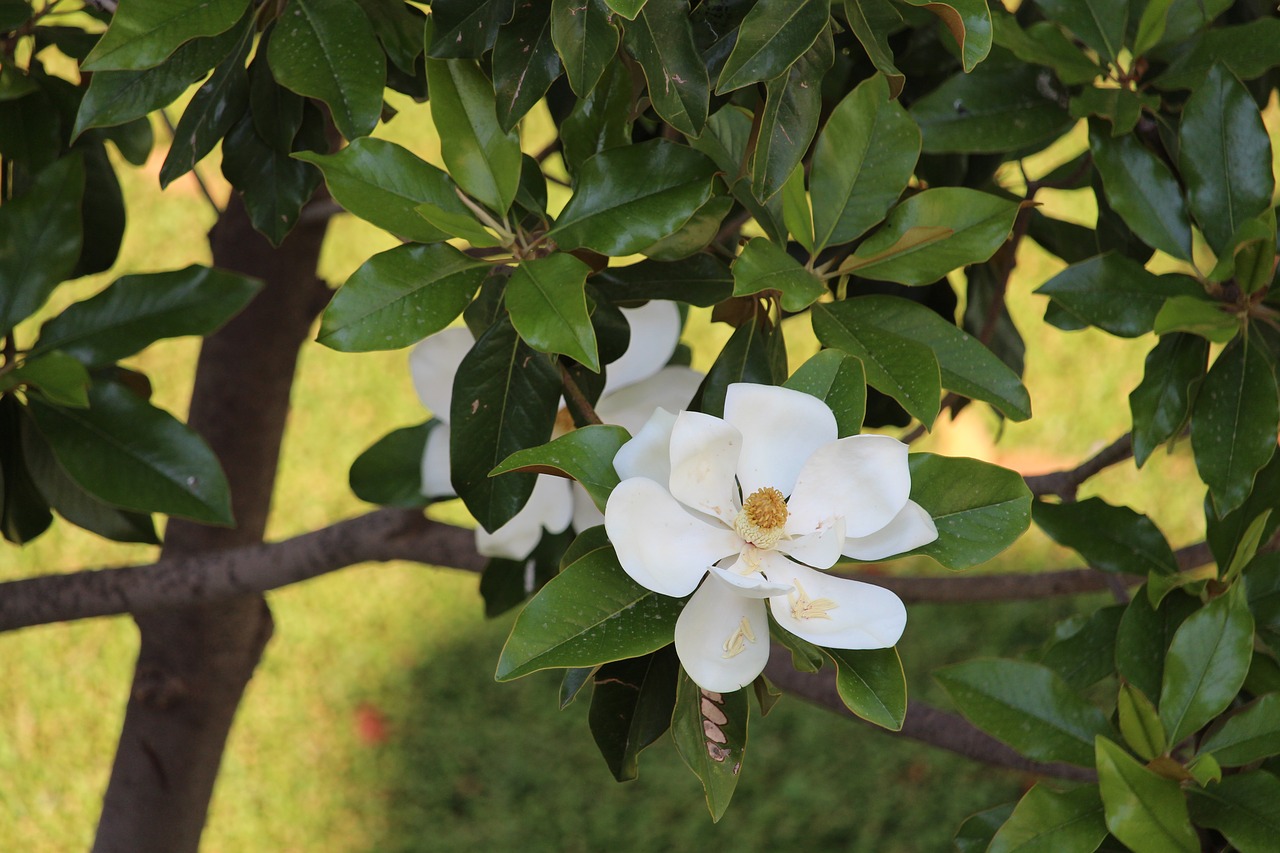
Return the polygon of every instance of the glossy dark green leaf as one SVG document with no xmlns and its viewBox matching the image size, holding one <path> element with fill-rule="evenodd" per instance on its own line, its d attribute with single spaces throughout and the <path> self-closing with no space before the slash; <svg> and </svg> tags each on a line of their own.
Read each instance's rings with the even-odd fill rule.
<svg viewBox="0 0 1280 853">
<path fill-rule="evenodd" d="M 699 254 L 678 261 L 666 262 L 649 260 L 623 267 L 610 267 L 592 278 L 592 284 L 613 301 L 623 302 L 653 299 L 677 300 L 701 307 L 708 307 L 730 297 L 732 293 L 733 279 L 730 268 L 721 261 L 707 254 Z"/>
<path fill-rule="evenodd" d="M 645 7 L 648 0 L 604 0 L 610 9 L 630 21 L 635 20 L 639 13 Z"/>
<path fill-rule="evenodd" d="M 1103 736 L 1098 736 L 1096 748 L 1096 763 L 1102 800 L 1105 807 L 1107 829 L 1135 853 L 1198 853 L 1201 847 L 1188 815 L 1186 801 L 1177 782 L 1158 775 L 1138 762 L 1117 745 Z"/>
<path fill-rule="evenodd" d="M 837 349 L 823 349 L 799 367 L 785 383 L 785 387 L 805 392 L 825 402 L 835 414 L 839 437 L 858 434 L 861 430 L 866 404 L 866 390 L 865 373 L 859 360 Z"/>
<path fill-rule="evenodd" d="M 828 292 L 825 283 L 812 274 L 780 247 L 765 238 L 754 238 L 745 245 L 731 266 L 734 279 L 734 296 L 745 296 L 767 291 L 777 292 L 784 311 L 799 312 Z"/>
<path fill-rule="evenodd" d="M 416 61 L 424 51 L 424 30 L 426 18 L 414 7 L 400 0 L 356 0 L 369 19 L 388 57 L 399 68 L 409 74 L 413 74 Z"/>
<path fill-rule="evenodd" d="M 895 648 L 888 649 L 858 650 L 823 649 L 837 667 L 836 688 L 845 706 L 857 716 L 873 724 L 892 731 L 900 731 L 907 711 L 907 686 L 900 659 Z"/>
<path fill-rule="evenodd" d="M 956 848 L 959 853 L 986 853 L 994 835 L 1012 814 L 1015 804 L 1011 802 L 982 811 L 970 816 L 962 823 L 953 839 Z"/>
<path fill-rule="evenodd" d="M 504 646 L 495 674 L 498 681 L 508 681 L 542 669 L 557 667 L 585 667 L 651 653 L 672 642 L 675 622 L 682 607 L 681 600 L 657 594 L 636 584 L 624 572 L 610 548 L 592 552 L 566 567 L 522 609 Z"/>
<path fill-rule="evenodd" d="M 415 213 L 427 222 L 430 227 L 438 230 L 448 237 L 464 239 L 471 247 L 488 248 L 501 246 L 507 237 L 498 235 L 493 229 L 482 224 L 472 210 L 455 211 L 445 210 L 428 202 L 417 205 L 414 209 Z"/>
<path fill-rule="evenodd" d="M 126 214 L 124 198 L 115 166 L 109 157 L 105 145 L 86 141 L 76 146 L 83 152 L 85 177 L 84 192 L 80 205 L 83 234 L 83 242 L 78 260 L 68 278 L 101 273 L 111 268 L 117 260 L 124 233 Z"/>
<path fill-rule="evenodd" d="M 701 252 L 710 245 L 718 235 L 726 217 L 735 204 L 731 196 L 716 193 L 694 212 L 690 219 L 674 233 L 642 250 L 643 254 L 655 260 L 664 261 L 680 260 Z"/>
<path fill-rule="evenodd" d="M 680 670 L 674 647 L 669 646 L 650 655 L 605 664 L 596 672 L 588 721 L 595 741 L 616 780 L 627 781 L 637 777 L 639 753 L 659 739 L 670 728 Z"/>
<path fill-rule="evenodd" d="M 1157 606 L 1153 606 L 1145 586 L 1137 591 L 1127 607 L 1117 630 L 1115 660 L 1118 673 L 1149 697 L 1158 697 L 1160 693 L 1166 652 L 1174 634 L 1183 621 L 1198 608 L 1198 600 L 1181 593 L 1166 595 Z"/>
<path fill-rule="evenodd" d="M 422 494 L 421 465 L 428 435 L 440 423 L 433 419 L 422 424 L 393 430 L 369 447 L 353 462 L 349 472 L 349 484 L 352 491 L 360 499 L 377 505 L 410 508 L 426 506 L 431 501 Z"/>
<path fill-rule="evenodd" d="M 367 135 L 378 123 L 382 107 L 382 94 L 386 79 L 385 57 L 372 26 L 359 5 L 348 0 L 291 0 L 272 32 L 268 47 L 268 59 L 275 78 L 280 84 L 302 96 L 317 98 L 328 106 L 338 129 L 348 140 Z"/>
<path fill-rule="evenodd" d="M 51 403 L 73 407 L 84 408 L 88 406 L 87 388 L 90 383 L 90 377 L 84 365 L 80 361 L 64 352 L 55 350 L 39 355 L 30 354 L 14 369 L 0 375 L 0 393 L 21 385 L 34 391 Z"/>
<path fill-rule="evenodd" d="M 975 338 L 985 341 L 988 348 L 1018 376 L 1024 376 L 1026 345 L 1005 301 L 1005 282 L 990 264 L 969 267 L 966 271 L 967 289 L 961 328 Z"/>
<path fill-rule="evenodd" d="M 991 853 L 1094 853 L 1108 833 L 1098 787 L 1090 785 L 1063 792 L 1055 791 L 1038 783 L 1023 796 L 1008 819 L 995 834 L 987 850 Z"/>
<path fill-rule="evenodd" d="M 897 101 L 889 100 L 890 88 L 885 76 L 877 75 L 861 83 L 840 102 L 832 112 L 815 145 L 810 179 L 816 252 L 829 245 L 839 245 L 860 236 L 885 216 L 906 187 L 916 164 L 920 149 L 920 130 Z"/>
<path fill-rule="evenodd" d="M 50 98 L 34 83 L 30 83 L 34 90 L 23 96 L 10 99 L 0 98 L 0 156 L 22 163 L 30 171 L 38 171 L 50 165 L 59 155 L 63 142 L 62 122 L 57 108 Z M 22 81 L 29 81 L 28 77 L 22 76 Z"/>
<path fill-rule="evenodd" d="M 706 67 L 694 41 L 686 0 L 649 0 L 624 33 L 624 44 L 643 70 L 653 107 L 660 117 L 681 133 L 695 137 L 701 134 L 706 123 L 709 109 L 710 83 Z"/>
<path fill-rule="evenodd" d="M 922 7 L 936 15 L 951 35 L 960 51 L 962 66 L 965 72 L 972 72 L 978 64 L 986 58 L 992 45 L 992 26 L 991 15 L 986 0 L 903 0 L 910 5 Z"/>
<path fill-rule="evenodd" d="M 1229 767 L 1242 766 L 1280 753 L 1280 693 L 1272 693 L 1261 697 L 1234 714 L 1219 728 L 1208 735 L 1199 745 L 1198 753 L 1211 753 L 1221 765 Z"/>
<path fill-rule="evenodd" d="M 724 816 L 737 784 L 744 760 L 748 731 L 749 703 L 745 689 L 725 694 L 702 690 L 685 673 L 681 672 L 672 722 L 672 734 L 676 747 L 682 758 L 702 783 L 713 822 Z"/>
<path fill-rule="evenodd" d="M 516 471 L 557 474 L 570 477 L 582 485 L 602 513 L 609 495 L 619 479 L 611 461 L 617 452 L 631 437 L 624 428 L 612 425 L 588 425 L 574 430 L 546 444 L 514 453 L 492 471 L 494 476 Z"/>
<path fill-rule="evenodd" d="M 1209 348 L 1208 341 L 1198 336 L 1182 333 L 1163 335 L 1146 358 L 1143 379 L 1129 396 L 1133 427 L 1132 435 L 1135 463 L 1140 468 L 1158 446 L 1178 434 L 1189 418 L 1197 384 L 1205 377 Z"/>
<path fill-rule="evenodd" d="M 719 95 L 779 76 L 807 52 L 827 25 L 830 14 L 830 0 L 759 0 L 747 14 L 741 23 L 737 40 L 721 72 L 715 89 Z"/>
<path fill-rule="evenodd" d="M 1210 281 L 1226 281 L 1232 278 L 1241 290 L 1251 294 L 1273 282 L 1277 250 L 1275 210 L 1269 207 L 1259 216 L 1245 221 L 1228 240 L 1226 246 L 1208 277 Z"/>
<path fill-rule="evenodd" d="M 514 12 L 515 0 L 435 0 L 431 5 L 431 18 L 435 27 L 428 28 L 426 48 L 428 58 L 462 58 L 477 59 L 494 46 L 500 26 L 510 20 Z"/>
<path fill-rule="evenodd" d="M 1149 245 L 1176 257 L 1187 260 L 1191 259 L 1191 230 L 1187 210 L 1177 182 L 1167 165 L 1131 135 L 1113 138 L 1095 123 L 1090 130 L 1090 147 L 1110 205 L 1139 237 Z"/>
<path fill-rule="evenodd" d="M 752 162 L 752 188 L 757 197 L 765 202 L 777 193 L 800 164 L 808 149 L 816 131 L 822 109 L 821 80 L 834 63 L 835 53 L 831 31 L 827 27 L 820 34 L 812 46 L 784 72 L 766 83 L 766 100 L 761 114 L 760 129 Z"/>
<path fill-rule="evenodd" d="M 955 269 L 988 260 L 1004 242 L 1011 230 L 1019 209 L 1019 204 L 961 186 L 925 190 L 908 198 L 893 208 L 883 226 L 869 236 L 840 267 L 841 272 L 852 272 L 862 277 L 911 285 L 930 284 Z"/>
<path fill-rule="evenodd" d="M 568 172 L 576 177 L 583 162 L 595 154 L 606 149 L 628 145 L 631 141 L 631 112 L 633 105 L 632 83 L 624 65 L 616 63 L 608 66 L 594 88 L 577 102 L 568 117 L 562 122 L 560 139 L 562 155 Z"/>
<path fill-rule="evenodd" d="M 1250 495 L 1239 508 L 1221 516 L 1214 512 L 1211 502 L 1205 499 L 1206 538 L 1216 561 L 1221 567 L 1229 565 L 1247 531 L 1258 517 L 1267 511 L 1273 510 L 1261 534 L 1263 541 L 1268 541 L 1280 524 L 1280 512 L 1275 511 L 1280 505 L 1280 456 L 1273 456 L 1270 462 L 1260 470 L 1255 478 Z"/>
<path fill-rule="evenodd" d="M 560 399 L 561 378 L 552 360 L 523 344 L 509 320 L 501 320 L 481 335 L 459 367 L 454 386 L 467 392 L 453 395 L 450 417 L 451 433 L 450 450 L 453 484 L 470 512 L 487 530 L 494 531 L 512 518 L 526 503 L 534 485 L 534 475 L 521 473 L 491 478 L 488 474 L 514 452 L 549 441 Z"/>
<path fill-rule="evenodd" d="M 1236 26 L 1226 26 L 1210 29 L 1195 37 L 1190 47 L 1169 65 L 1168 69 L 1152 81 L 1162 89 L 1193 89 L 1201 82 L 1214 62 L 1225 62 L 1235 76 L 1243 80 L 1253 80 L 1280 62 L 1280 19 L 1270 16 L 1265 16 L 1248 23 Z M 1176 4 L 1188 9 L 1198 5 L 1197 0 L 1176 0 Z M 1230 0 L 1208 0 L 1224 10 Z"/>
<path fill-rule="evenodd" d="M 445 243 L 403 245 L 375 255 L 363 264 L 336 293 L 323 315 L 317 340 L 329 347 L 348 352 L 394 349 L 407 346 L 448 326 L 468 304 L 488 272 L 488 264 L 470 257 Z"/>
<path fill-rule="evenodd" d="M 552 41 L 550 7 L 544 3 L 517 4 L 513 18 L 499 30 L 492 56 L 493 83 L 497 94 L 496 110 L 499 126 L 509 132 L 516 124 L 545 94 L 563 69 Z"/>
<path fill-rule="evenodd" d="M 1189 802 L 1191 816 L 1198 825 L 1215 829 L 1223 834 L 1235 849 L 1245 853 L 1265 853 L 1274 849 L 1277 838 L 1280 834 L 1280 818 L 1276 811 L 1276 803 L 1280 801 L 1280 780 L 1270 773 L 1259 770 L 1245 774 L 1230 776 L 1201 790 L 1192 789 Z"/>
<path fill-rule="evenodd" d="M 585 296 L 585 281 L 591 270 L 587 264 L 572 255 L 562 252 L 522 262 L 508 280 L 505 301 L 513 323 L 523 339 L 533 348 L 543 352 L 567 355 L 595 372 L 601 368 L 595 332 L 591 323 Z"/>
<path fill-rule="evenodd" d="M 1109 572 L 1142 575 L 1152 572 L 1159 574 L 1172 574 L 1178 571 L 1176 559 L 1166 539 L 1150 518 L 1124 506 L 1114 506 L 1095 496 L 1079 502 L 1056 504 L 1037 501 L 1033 507 L 1033 516 L 1038 526 L 1059 544 L 1077 551 L 1092 567 Z"/>
<path fill-rule="evenodd" d="M 92 298 L 72 305 L 59 315 L 43 325 L 32 353 L 62 350 L 90 367 L 107 365 L 133 354 L 162 338 L 210 334 L 241 310 L 261 288 L 260 281 L 209 267 L 191 266 L 177 271 L 124 276 Z"/>
<path fill-rule="evenodd" d="M 217 35 L 228 30 L 240 19 L 248 4 L 248 0 L 125 0 L 112 17 L 111 25 L 82 64 L 85 71 L 124 70 L 140 70 L 157 66 L 172 55 L 182 45 L 200 37 Z"/>
<path fill-rule="evenodd" d="M 1055 631 L 1055 642 L 1047 649 L 1040 662 L 1056 672 L 1074 689 L 1084 690 L 1114 672 L 1114 655 L 1116 636 L 1124 608 L 1119 606 L 1099 608 L 1092 613 L 1059 624 Z"/>
<path fill-rule="evenodd" d="M 271 71 L 265 51 L 259 51 L 255 56 L 248 69 L 250 80 L 250 107 L 254 126 L 261 138 L 274 149 L 282 153 L 289 153 L 292 149 L 294 139 L 302 125 L 304 110 L 304 98 L 278 84 Z M 269 32 L 263 38 L 269 38 Z"/>
<path fill-rule="evenodd" d="M 1146 695 L 1129 683 L 1122 683 L 1117 702 L 1119 728 L 1128 746 L 1144 760 L 1149 761 L 1164 753 L 1168 746 L 1167 736 L 1154 705 Z"/>
<path fill-rule="evenodd" d="M 1155 316 L 1152 330 L 1158 335 L 1164 336 L 1173 333 L 1185 332 L 1201 337 L 1212 343 L 1226 344 L 1241 332 L 1242 319 L 1234 314 L 1230 306 L 1202 292 L 1194 296 L 1189 294 L 1168 297 Z"/>
<path fill-rule="evenodd" d="M 276 245 L 280 244 L 296 222 L 303 206 L 311 196 L 321 179 L 318 170 L 279 151 L 259 136 L 251 117 L 245 114 L 222 142 L 222 171 L 227 180 L 240 192 L 254 227 Z M 311 123 L 315 129 L 320 129 L 318 111 L 313 106 Z M 306 118 L 299 136 L 307 135 Z"/>
<path fill-rule="evenodd" d="M 954 570 L 965 569 L 988 560 L 1008 547 L 1028 529 L 1031 519 L 1031 495 L 1021 477 L 1016 472 L 974 459 L 942 456 L 926 453 L 912 453 L 909 458 L 912 481 L 911 499 L 926 509 L 938 528 L 938 539 L 911 552 L 930 556 L 944 566 Z"/>
<path fill-rule="evenodd" d="M 776 195 L 767 202 L 761 202 L 756 196 L 750 172 L 744 172 L 742 164 L 749 156 L 750 147 L 755 141 L 753 131 L 754 121 L 750 113 L 732 104 L 728 104 L 710 117 L 705 132 L 698 138 L 690 141 L 691 145 L 711 158 L 729 183 L 731 195 L 752 215 L 767 237 L 779 243 L 787 241 L 787 231 L 783 220 L 781 195 Z"/>
<path fill-rule="evenodd" d="M 1128 0 L 1035 0 L 1037 4 L 1049 18 L 1063 25 L 1082 41 L 1110 62 L 1115 63 L 1124 47 L 1125 26 L 1127 22 Z"/>
<path fill-rule="evenodd" d="M 575 192 L 559 217 L 550 235 L 562 249 L 588 248 L 610 256 L 634 254 L 678 230 L 711 197 L 715 164 L 705 156 L 690 148 L 660 139 L 603 151 L 582 163 Z"/>
<path fill-rule="evenodd" d="M 32 401 L 30 409 L 41 434 L 49 444 L 62 468 L 80 487 L 102 501 L 122 508 L 142 512 L 161 512 L 209 524 L 228 525 L 233 523 L 227 483 L 217 460 L 202 439 L 188 427 L 114 382 L 97 382 L 89 389 L 89 409 L 67 409 Z"/>
<path fill-rule="evenodd" d="M 581 691 L 584 686 L 591 682 L 598 667 L 582 667 L 580 668 L 569 668 L 565 669 L 559 693 L 559 707 L 562 711 L 570 705 Z"/>
<path fill-rule="evenodd" d="M 1069 110 L 1072 117 L 1077 119 L 1095 116 L 1105 119 L 1111 124 L 1111 136 L 1118 136 L 1132 132 L 1144 110 L 1153 113 L 1158 112 L 1160 105 L 1159 96 L 1139 93 L 1126 88 L 1100 87 L 1087 87 L 1071 99 Z"/>
<path fill-rule="evenodd" d="M 1101 68 L 1058 26 L 1048 21 L 1039 21 L 1023 29 L 1015 17 L 997 8 L 992 14 L 994 44 L 1006 49 L 1024 62 L 1052 68 L 1064 85 L 1077 85 L 1090 82 L 1103 73 Z"/>
<path fill-rule="evenodd" d="M 888 42 L 888 36 L 903 24 L 901 16 L 889 0 L 844 0 L 843 6 L 846 20 L 874 66 L 884 77 L 891 97 L 896 99 L 905 82 L 905 77 L 894 63 L 894 57 Z"/>
<path fill-rule="evenodd" d="M 0 335 L 7 335 L 12 327 L 42 306 L 56 286 L 73 271 L 82 247 L 81 200 L 85 185 L 84 165 L 80 155 L 70 155 L 56 161 L 37 175 L 27 192 L 8 201 L 0 208 Z"/>
<path fill-rule="evenodd" d="M 1093 761 L 1093 741 L 1096 736 L 1111 734 L 1111 728 L 1102 712 L 1086 702 L 1051 670 L 1037 664 L 1012 660 L 986 659 L 951 665 L 935 671 L 934 677 L 944 687 L 963 715 L 976 725 L 1025 755 L 1041 761 L 1062 761 L 1088 767 Z"/>
<path fill-rule="evenodd" d="M 479 591 L 484 601 L 485 617 L 493 618 L 523 604 L 559 573 L 560 558 L 573 538 L 572 528 L 554 534 L 542 531 L 541 538 L 531 553 L 520 559 L 491 558 L 485 566 L 480 580 Z"/>
<path fill-rule="evenodd" d="M 927 426 L 931 425 L 939 410 L 941 387 L 941 373 L 936 356 L 927 345 L 862 321 L 856 310 L 842 309 L 837 313 L 837 307 L 846 303 L 828 305 L 820 303 L 812 309 L 812 320 L 815 334 L 824 345 L 841 349 L 862 361 L 869 384 L 898 401 L 906 410 Z"/>
<path fill-rule="evenodd" d="M 1210 246 L 1220 256 L 1230 248 L 1234 236 L 1246 221 L 1270 208 L 1274 186 L 1271 144 L 1260 114 L 1249 92 L 1223 63 L 1215 63 L 1185 105 L 1179 130 L 1178 164 L 1187 189 L 1188 204 Z"/>
<path fill-rule="evenodd" d="M 602 0 L 589 0 L 584 4 L 579 0 L 551 0 L 551 35 L 554 46 L 562 61 L 571 87 L 580 99 L 588 97 L 599 81 L 605 69 L 614 58 L 620 39 L 620 33 L 610 20 L 610 10 Z"/>
<path fill-rule="evenodd" d="M 51 525 L 52 517 L 47 502 L 33 481 L 24 458 L 22 434 L 25 417 L 23 408 L 14 395 L 0 395 L 0 532 L 6 540 L 21 545 L 37 537 Z"/>
<path fill-rule="evenodd" d="M 1170 743 L 1177 744 L 1222 712 L 1236 696 L 1248 672 L 1253 644 L 1254 622 L 1241 588 L 1237 587 L 1230 593 L 1218 597 L 1186 619 L 1175 633 L 1166 657 L 1159 703 L 1160 718 L 1169 736 Z"/>
<path fill-rule="evenodd" d="M 773 328 L 763 328 L 759 322 L 753 319 L 738 327 L 723 348 L 699 389 L 690 408 L 718 417 L 722 416 L 726 391 L 730 384 L 741 382 L 771 385 L 780 384 L 786 377 L 787 364 L 784 338 L 780 330 Z"/>
<path fill-rule="evenodd" d="M 1274 369 L 1269 358 L 1254 340 L 1239 339 L 1223 351 L 1210 369 L 1194 405 L 1191 421 L 1191 442 L 1200 476 L 1209 487 L 1217 515 L 1222 516 L 1240 506 L 1248 496 L 1256 474 L 1275 453 L 1277 428 L 1280 424 L 1280 402 L 1277 398 Z"/>
</svg>

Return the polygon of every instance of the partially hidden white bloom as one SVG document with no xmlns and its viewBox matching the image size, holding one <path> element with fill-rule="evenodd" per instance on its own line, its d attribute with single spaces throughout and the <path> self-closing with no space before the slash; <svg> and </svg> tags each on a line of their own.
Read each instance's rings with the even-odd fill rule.
<svg viewBox="0 0 1280 853">
<path fill-rule="evenodd" d="M 751 683 L 766 666 L 769 647 L 768 607 L 780 627 L 815 645 L 845 650 L 894 647 L 905 627 L 907 611 L 897 596 L 884 588 L 823 573 L 842 556 L 873 561 L 933 542 L 938 532 L 927 512 L 911 500 L 906 445 L 888 436 L 860 435 L 839 439 L 834 415 L 824 402 L 804 393 L 777 387 L 735 383 L 727 391 L 723 419 L 695 412 L 658 412 L 616 455 L 614 465 L 622 479 L 606 503 L 606 530 L 624 570 L 641 586 L 672 597 L 692 594 L 675 625 L 675 647 L 686 672 L 702 689 L 728 693 Z"/>
<path fill-rule="evenodd" d="M 605 388 L 595 410 L 603 422 L 623 426 L 634 435 L 658 406 L 677 410 L 687 404 L 701 383 L 701 374 L 684 367 L 664 367 L 678 344 L 681 326 L 678 307 L 670 301 L 652 301 L 636 309 L 621 309 L 631 328 L 630 344 L 622 356 L 608 365 Z M 418 343 L 410 353 L 410 370 L 419 399 L 441 424 L 429 433 L 422 459 L 422 494 L 430 499 L 456 496 L 450 478 L 450 408 L 454 376 L 474 341 L 468 329 L 456 327 L 441 331 Z M 477 549 L 482 555 L 517 560 L 526 558 L 539 543 L 544 530 L 559 534 L 572 523 L 578 531 L 602 523 L 604 519 L 581 487 L 566 478 L 539 474 L 529 500 L 518 514 L 493 533 L 476 527 Z"/>
</svg>

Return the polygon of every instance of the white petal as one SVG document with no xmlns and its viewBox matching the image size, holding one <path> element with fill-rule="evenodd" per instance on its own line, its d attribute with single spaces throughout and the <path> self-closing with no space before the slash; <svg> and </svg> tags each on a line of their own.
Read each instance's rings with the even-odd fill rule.
<svg viewBox="0 0 1280 853">
<path fill-rule="evenodd" d="M 450 439 L 450 429 L 447 423 L 440 423 L 431 429 L 427 436 L 421 463 L 421 482 L 420 491 L 425 497 L 432 498 L 456 496 L 451 482 L 449 445 Z"/>
<path fill-rule="evenodd" d="M 671 494 L 687 506 L 717 517 L 727 525 L 732 525 L 740 506 L 735 478 L 742 438 L 738 430 L 725 421 L 705 414 L 685 411 L 678 415 L 671 434 L 670 451 L 671 466 L 670 483 Z"/>
<path fill-rule="evenodd" d="M 789 585 L 776 583 L 768 580 L 758 569 L 747 566 L 747 555 L 743 554 L 730 568 L 712 567 L 711 573 L 733 587 L 738 594 L 750 598 L 764 598 L 787 593 L 792 589 Z"/>
<path fill-rule="evenodd" d="M 425 339 L 411 350 L 409 358 L 410 369 L 415 389 L 423 405 L 438 419 L 448 424 L 453 381 L 461 362 L 475 342 L 470 333 L 465 327 L 455 327 L 443 330 Z"/>
<path fill-rule="evenodd" d="M 702 374 L 687 367 L 674 366 L 664 368 L 654 375 L 619 390 L 605 393 L 594 410 L 604 423 L 624 426 L 633 436 L 642 428 L 652 413 L 659 407 L 674 413 L 687 408 L 703 379 Z"/>
<path fill-rule="evenodd" d="M 607 365 L 604 393 L 615 391 L 653 375 L 669 362 L 679 341 L 681 326 L 678 306 L 674 302 L 663 300 L 654 300 L 638 308 L 625 308 L 621 310 L 630 327 L 630 341 L 627 349 L 619 359 Z"/>
<path fill-rule="evenodd" d="M 827 405 L 811 395 L 785 388 L 736 382 L 728 387 L 725 400 L 725 419 L 741 432 L 743 442 L 737 472 L 744 499 L 761 487 L 772 487 L 789 496 L 805 462 L 816 449 L 838 438 L 835 416 Z"/>
<path fill-rule="evenodd" d="M 665 595 L 682 597 L 692 592 L 709 567 L 722 558 L 740 550 L 741 541 L 733 531 L 719 525 L 700 520 L 687 511 L 659 484 L 642 476 L 622 481 L 613 491 L 606 506 L 605 519 L 606 530 L 623 568 L 632 579 L 647 588 Z"/>
<path fill-rule="evenodd" d="M 624 480 L 634 477 L 645 477 L 667 487 L 670 477 L 670 443 L 672 430 L 677 417 L 664 409 L 655 410 L 641 429 L 633 434 L 633 438 L 623 445 L 615 455 L 613 465 L 620 478 Z"/>
<path fill-rule="evenodd" d="M 789 500 L 787 530 L 815 528 L 832 515 L 845 517 L 845 537 L 864 537 L 888 525 L 906 504 L 911 489 L 906 445 L 888 436 L 876 435 L 858 435 L 837 440 L 820 447 L 805 463 Z"/>
<path fill-rule="evenodd" d="M 906 552 L 935 540 L 938 536 L 936 525 L 925 509 L 910 500 L 888 525 L 867 536 L 844 539 L 843 555 L 860 560 L 877 560 Z"/>
<path fill-rule="evenodd" d="M 477 550 L 481 555 L 516 560 L 526 558 L 538 544 L 544 529 L 556 534 L 567 528 L 572 519 L 573 508 L 570 481 L 553 475 L 539 474 L 535 482 L 535 486 L 526 505 L 509 521 L 491 534 L 477 526 Z"/>
<path fill-rule="evenodd" d="M 906 625 L 906 607 L 895 594 L 884 588 L 819 572 L 782 559 L 768 563 L 764 571 L 771 581 L 791 583 L 796 588 L 793 593 L 769 599 L 773 616 L 780 626 L 803 639 L 820 646 L 845 649 L 874 649 L 895 646 Z"/>
<path fill-rule="evenodd" d="M 604 523 L 604 516 L 596 507 L 586 490 L 579 483 L 575 482 L 572 485 L 573 517 L 572 525 L 576 531 L 581 532 L 587 529 Z"/>
<path fill-rule="evenodd" d="M 769 645 L 768 622 L 763 599 L 743 597 L 713 575 L 696 592 L 682 610 L 675 627 L 675 645 L 678 657 L 689 676 L 701 689 L 722 693 L 735 691 L 751 683 L 763 670 L 768 658 Z"/>
<path fill-rule="evenodd" d="M 840 559 L 842 544 L 845 540 L 844 533 L 844 519 L 839 516 L 826 520 L 817 529 L 801 534 L 792 534 L 793 538 L 780 540 L 776 547 L 780 551 L 809 566 L 821 569 L 828 569 Z M 788 522 L 788 533 L 791 526 Z"/>
</svg>

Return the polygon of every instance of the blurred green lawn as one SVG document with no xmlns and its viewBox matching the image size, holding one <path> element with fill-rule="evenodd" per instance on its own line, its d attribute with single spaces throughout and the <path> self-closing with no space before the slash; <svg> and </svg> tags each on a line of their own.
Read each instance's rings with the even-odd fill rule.
<svg viewBox="0 0 1280 853">
<path fill-rule="evenodd" d="M 922 747 L 785 698 L 768 718 L 754 720 L 742 783 L 724 820 L 712 825 L 698 784 L 665 738 L 644 754 L 639 781 L 616 785 L 596 752 L 586 725 L 586 701 L 556 711 L 557 679 L 547 673 L 499 686 L 491 674 L 512 617 L 484 621 L 474 575 L 394 563 L 356 567 L 269 595 L 278 626 L 233 731 L 204 837 L 207 851 L 583 850 L 758 849 L 800 842 L 806 850 L 915 851 L 949 850 L 952 831 L 968 813 L 1017 797 L 1031 780 Z M 137 640 L 132 620 L 116 618 L 30 629 L 2 637 L 5 676 L 0 706 L 0 850 L 65 851 L 88 848 L 125 703 Z M 1026 371 L 1037 418 L 1028 423 L 1000 425 L 977 405 L 919 445 L 957 455 L 978 455 L 1032 472 L 1072 466 L 1128 429 L 1127 393 L 1138 381 L 1152 337 L 1125 342 L 1094 332 L 1064 334 L 1040 324 L 1045 300 L 1030 293 L 1060 265 L 1029 244 L 1022 253 L 1008 301 L 1019 325 L 1033 340 Z M 311 344 L 303 350 L 269 536 L 288 536 L 367 509 L 346 488 L 346 467 L 362 449 L 389 430 L 422 419 L 401 352 L 347 356 Z M 915 698 L 947 703 L 927 674 L 936 665 L 981 654 L 1030 654 L 1042 644 L 1051 620 L 1096 607 L 1104 598 L 1008 605 L 915 605 L 900 649 Z M 56 293 L 52 310 L 92 293 L 121 272 L 162 270 L 209 260 L 204 235 L 214 215 L 188 178 L 158 193 L 155 158 L 148 170 L 122 169 L 131 217 L 125 246 L 114 274 L 74 283 Z M 1201 493 L 1186 448 L 1158 455 L 1141 471 L 1118 465 L 1086 488 L 1151 514 L 1177 548 L 1202 534 Z M 0 550 L 0 579 L 154 559 L 152 549 L 112 545 L 59 523 L 29 548 Z M 195 341 L 158 343 L 134 362 L 155 380 L 158 404 L 185 413 Z M 326 280 L 338 284 L 368 256 L 393 244 L 391 238 L 346 215 L 334 221 L 321 266 Z M 1040 571 L 1079 565 L 1077 559 L 1033 532 L 984 571 Z M 388 134 L 439 163 L 433 134 L 420 108 L 392 123 Z M 726 333 L 695 316 L 688 335 L 705 365 Z M 1065 193 L 1050 209 L 1089 221 L 1088 205 Z M 219 197 L 225 194 L 214 157 L 200 167 Z M 797 352 L 806 346 L 805 329 L 794 329 Z M 913 571 L 943 571 L 918 560 Z"/>
</svg>

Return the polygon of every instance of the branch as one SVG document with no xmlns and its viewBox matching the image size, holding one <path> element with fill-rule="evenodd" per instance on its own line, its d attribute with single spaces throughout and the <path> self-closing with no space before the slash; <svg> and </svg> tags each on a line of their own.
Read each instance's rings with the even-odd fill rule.
<svg viewBox="0 0 1280 853">
<path fill-rule="evenodd" d="M 1133 457 L 1133 451 L 1131 434 L 1127 433 L 1092 457 L 1073 469 L 1040 475 L 1024 477 L 1031 492 L 1038 496 L 1049 494 L 1057 495 L 1065 501 L 1074 501 L 1079 486 L 1088 479 L 1106 468 Z"/>
<path fill-rule="evenodd" d="M 988 764 L 1022 772 L 1078 781 L 1094 781 L 1096 777 L 1093 771 L 1067 764 L 1038 762 L 1027 758 L 983 732 L 959 716 L 919 702 L 911 702 L 899 735 Z M 802 673 L 792 668 L 789 652 L 775 644 L 764 674 L 779 688 L 848 718 L 860 721 L 843 703 L 836 689 L 834 668 L 826 667 L 817 674 Z"/>
</svg>

